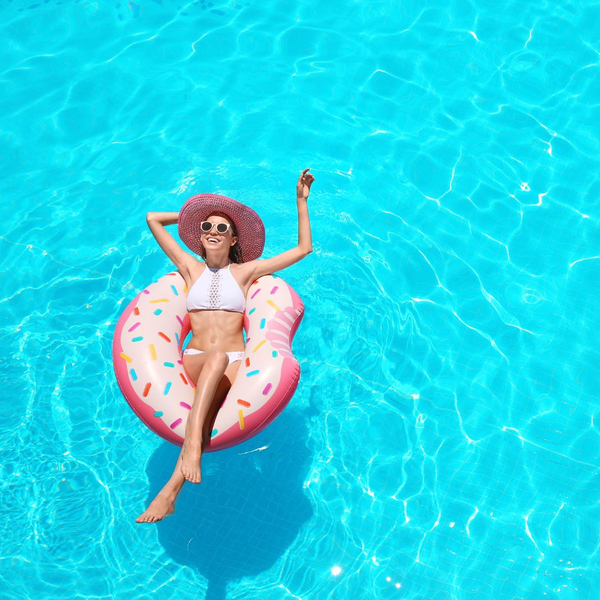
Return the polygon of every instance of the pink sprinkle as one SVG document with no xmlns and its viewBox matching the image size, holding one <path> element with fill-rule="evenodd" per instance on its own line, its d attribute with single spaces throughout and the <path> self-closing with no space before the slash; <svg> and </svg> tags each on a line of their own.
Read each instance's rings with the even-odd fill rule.
<svg viewBox="0 0 600 600">
<path fill-rule="evenodd" d="M 182 420 L 183 419 L 179 418 L 170 425 L 170 428 L 173 429 L 179 425 L 182 421 Z"/>
<path fill-rule="evenodd" d="M 272 384 L 270 383 L 264 388 L 263 393 L 263 395 L 267 395 L 271 388 L 272 388 Z"/>
<path fill-rule="evenodd" d="M 148 294 L 149 294 L 151 293 L 147 290 L 143 290 L 143 293 Z"/>
<path fill-rule="evenodd" d="M 130 332 L 137 328 L 137 327 L 141 325 L 141 322 L 136 322 L 129 330 L 128 328 L 128 332 Z"/>
<path fill-rule="evenodd" d="M 180 402 L 180 406 L 181 406 L 189 410 L 191 410 L 192 407 L 188 404 L 184 402 Z"/>
<path fill-rule="evenodd" d="M 251 297 L 252 300 L 261 290 L 260 287 Z"/>
<path fill-rule="evenodd" d="M 278 289 L 278 286 L 274 286 L 270 293 L 270 294 L 274 294 Z"/>
<path fill-rule="evenodd" d="M 177 363 L 182 365 L 183 364 L 182 360 L 178 360 Z"/>
<path fill-rule="evenodd" d="M 183 323 L 182 319 L 177 315 L 176 317 L 182 327 L 183 327 L 184 324 Z"/>
</svg>

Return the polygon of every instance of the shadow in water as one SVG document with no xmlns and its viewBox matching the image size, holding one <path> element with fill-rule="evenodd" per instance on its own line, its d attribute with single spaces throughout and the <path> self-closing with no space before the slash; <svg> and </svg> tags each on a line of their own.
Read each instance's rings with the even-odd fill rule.
<svg viewBox="0 0 600 600">
<path fill-rule="evenodd" d="M 225 600 L 228 582 L 261 573 L 272 566 L 292 543 L 303 525 L 312 515 L 312 506 L 302 490 L 311 458 L 305 443 L 307 435 L 305 415 L 288 409 L 264 431 L 244 444 L 223 451 L 204 454 L 202 461 L 202 481 L 200 485 L 186 484 L 179 497 L 174 515 L 157 524 L 160 543 L 175 562 L 195 568 L 208 580 L 207 600 Z M 151 484 L 148 502 L 156 495 L 170 475 L 180 449 L 166 442 L 158 448 L 149 461 L 148 473 Z"/>
</svg>

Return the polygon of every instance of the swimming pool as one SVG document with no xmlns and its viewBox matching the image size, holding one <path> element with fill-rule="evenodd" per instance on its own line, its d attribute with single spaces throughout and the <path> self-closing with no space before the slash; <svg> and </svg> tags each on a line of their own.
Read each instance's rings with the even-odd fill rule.
<svg viewBox="0 0 600 600">
<path fill-rule="evenodd" d="M 311 599 L 598 598 L 599 491 L 598 464 L 598 194 L 598 66 L 600 7 L 585 3 L 395 2 L 220 2 L 16 0 L 1 4 L 0 187 L 2 202 L 2 383 L 0 439 L 2 500 L 0 589 L 10 598 L 293 598 Z M 267 228 L 266 257 L 296 243 L 294 182 L 306 166 L 317 177 L 309 200 L 315 252 L 283 274 L 305 302 L 306 314 L 293 344 L 303 372 L 296 396 L 275 424 L 244 445 L 204 457 L 202 486 L 184 488 L 174 516 L 152 527 L 133 522 L 171 471 L 177 452 L 138 422 L 120 393 L 111 366 L 111 336 L 124 303 L 171 267 L 144 223 L 146 211 L 178 210 L 188 196 L 203 191 L 222 193 L 248 204 L 260 214 Z"/>
</svg>

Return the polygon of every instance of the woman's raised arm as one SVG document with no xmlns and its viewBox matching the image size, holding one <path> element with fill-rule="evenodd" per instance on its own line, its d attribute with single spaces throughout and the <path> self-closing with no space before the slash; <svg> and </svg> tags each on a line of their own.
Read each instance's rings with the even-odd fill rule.
<svg viewBox="0 0 600 600">
<path fill-rule="evenodd" d="M 191 266 L 194 262 L 198 262 L 196 258 L 187 252 L 183 250 L 177 242 L 165 228 L 165 225 L 170 225 L 178 223 L 179 212 L 148 212 L 146 217 L 147 223 L 153 235 L 162 249 L 182 274 L 188 274 Z"/>
<path fill-rule="evenodd" d="M 298 232 L 298 242 L 297 246 L 278 255 L 269 259 L 258 260 L 252 261 L 254 279 L 281 270 L 294 264 L 312 252 L 312 237 L 307 203 L 310 187 L 315 179 L 312 174 L 308 173 L 309 169 L 305 169 L 300 176 L 297 185 Z"/>
</svg>

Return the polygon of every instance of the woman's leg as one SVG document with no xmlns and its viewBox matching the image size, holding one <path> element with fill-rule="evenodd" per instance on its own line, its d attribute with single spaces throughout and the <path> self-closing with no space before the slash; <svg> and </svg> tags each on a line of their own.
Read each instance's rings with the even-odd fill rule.
<svg viewBox="0 0 600 600">
<path fill-rule="evenodd" d="M 229 378 L 220 385 L 229 366 L 229 359 L 226 353 L 221 351 L 210 351 L 205 353 L 205 361 L 198 378 L 196 391 L 192 409 L 187 420 L 184 443 L 182 449 L 182 457 L 181 470 L 184 478 L 193 483 L 200 483 L 201 479 L 200 461 L 204 443 L 209 439 L 204 430 L 209 412 L 220 406 L 231 385 Z"/>
<path fill-rule="evenodd" d="M 175 508 L 175 501 L 185 481 L 181 471 L 182 453 L 180 452 L 178 460 L 172 475 L 169 480 L 146 509 L 135 521 L 139 523 L 151 523 L 159 521 L 173 513 Z"/>
<path fill-rule="evenodd" d="M 182 449 L 170 479 L 144 512 L 135 521 L 139 523 L 151 523 L 159 521 L 173 512 L 175 508 L 175 501 L 185 481 L 181 468 L 183 453 Z M 207 426 L 212 428 L 212 424 L 220 407 L 230 388 L 240 366 L 240 361 L 229 364 L 219 383 L 215 394 L 214 401 L 211 405 L 204 424 L 204 439 L 208 440 L 210 435 Z M 198 381 L 202 372 L 208 352 L 201 355 L 185 355 L 184 360 L 184 368 L 192 380 Z M 197 393 L 193 404 L 196 405 Z M 198 466 L 201 461 L 198 457 Z"/>
</svg>

